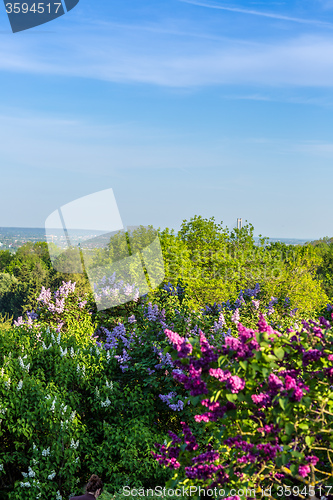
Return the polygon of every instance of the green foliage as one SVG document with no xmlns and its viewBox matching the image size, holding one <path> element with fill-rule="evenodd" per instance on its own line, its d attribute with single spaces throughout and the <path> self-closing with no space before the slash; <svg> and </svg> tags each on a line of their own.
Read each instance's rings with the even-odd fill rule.
<svg viewBox="0 0 333 500">
<path fill-rule="evenodd" d="M 26 244 L 14 254 L 0 251 L 0 467 L 0 492 L 9 499 L 26 500 L 37 497 L 43 499 L 67 497 L 71 494 L 81 494 L 83 486 L 92 472 L 99 474 L 107 485 L 103 498 L 125 496 L 119 492 L 124 485 L 145 486 L 163 485 L 170 477 L 170 471 L 161 469 L 151 455 L 155 443 L 168 439 L 168 430 L 179 433 L 181 420 L 191 421 L 201 450 L 211 435 L 216 443 L 220 437 L 193 420 L 200 402 L 198 397 L 187 400 L 188 392 L 172 376 L 172 367 L 163 356 L 163 350 L 168 344 L 163 332 L 167 326 L 185 337 L 195 337 L 200 327 L 214 345 L 221 346 L 226 331 L 237 337 L 237 323 L 233 317 L 235 306 L 223 308 L 224 327 L 217 326 L 221 312 L 215 304 L 210 313 L 199 311 L 207 304 L 235 301 L 240 291 L 260 283 L 259 311 L 249 299 L 240 308 L 245 327 L 256 329 L 259 312 L 267 313 L 267 303 L 275 296 L 274 312 L 268 314 L 270 324 L 284 332 L 300 321 L 318 315 L 332 296 L 333 247 L 328 240 L 321 245 L 300 247 L 278 243 L 267 244 L 264 237 L 255 245 L 252 224 L 231 231 L 211 219 L 197 217 L 184 221 L 178 234 L 168 229 L 158 231 L 164 263 L 165 278 L 161 286 L 154 288 L 149 271 L 143 259 L 143 251 L 154 242 L 155 233 L 152 227 L 115 235 L 105 250 L 81 249 L 88 273 L 78 274 L 57 271 L 52 267 L 46 243 Z M 129 255 L 137 255 L 137 261 L 131 265 L 131 273 L 138 276 L 143 267 L 150 286 L 148 296 L 102 311 L 97 311 L 87 276 L 96 269 L 96 278 Z M 236 374 L 250 378 L 252 383 L 266 380 L 273 361 L 279 366 L 290 353 L 285 344 L 289 338 L 287 332 L 274 346 L 273 354 L 268 346 L 264 346 L 264 356 L 250 363 L 240 362 L 235 364 Z M 305 416 L 313 408 L 304 401 L 303 413 L 289 413 L 289 402 L 280 397 L 279 410 L 286 435 L 291 436 L 292 418 L 299 419 L 298 433 L 304 432 L 304 446 L 312 446 L 311 435 L 305 427 Z M 63 312 L 53 295 L 57 288 L 70 279 L 76 282 L 75 292 L 68 294 Z M 10 317 L 15 319 L 29 309 L 37 311 L 38 319 L 12 328 Z M 68 272 L 77 260 L 77 251 L 59 252 L 58 260 Z M 118 335 L 116 345 L 106 351 L 103 347 L 115 327 L 125 327 L 124 340 Z M 316 401 L 321 405 L 328 394 L 328 387 L 320 388 L 321 378 L 310 381 L 312 394 L 322 389 Z M 179 411 L 172 410 L 159 396 L 174 393 L 170 403 L 192 402 Z M 39 300 L 41 286 L 50 289 L 50 300 Z M 244 426 L 248 421 L 244 401 L 239 400 Z M 167 292 L 162 286 L 169 282 L 178 288 L 178 293 Z M 124 350 L 130 358 L 127 368 L 122 371 Z M 291 300 L 287 308 L 283 302 L 286 296 Z M 154 259 L 157 267 L 157 253 L 148 255 Z M 153 303 L 157 306 L 158 314 L 152 313 Z M 228 401 L 236 394 L 224 394 Z M 310 348 L 312 337 L 307 340 L 306 348 Z M 290 311 L 298 307 L 295 317 Z M 162 274 L 164 269 L 156 268 L 157 273 Z M 227 459 L 231 450 L 222 455 Z M 30 487 L 20 485 L 29 482 Z"/>
<path fill-rule="evenodd" d="M 42 327 L 36 329 L 23 326 L 1 333 L 0 348 L 2 355 L 0 385 L 1 402 L 0 457 L 6 476 L 3 480 L 7 486 L 10 477 L 15 480 L 15 488 L 8 498 L 24 500 L 40 493 L 39 498 L 56 498 L 57 491 L 66 496 L 80 492 L 79 486 L 85 483 L 92 469 L 116 488 L 121 486 L 130 476 L 131 484 L 142 484 L 148 480 L 158 482 L 167 480 L 167 474 L 160 470 L 150 454 L 156 440 L 164 439 L 165 435 L 157 423 L 156 405 L 153 396 L 149 391 L 143 394 L 140 384 L 128 386 L 120 378 L 116 360 L 97 347 L 93 339 L 87 338 L 85 329 L 81 331 L 81 340 L 68 336 L 64 339 L 61 335 Z M 28 475 L 22 479 L 22 472 Z"/>
<path fill-rule="evenodd" d="M 13 285 L 17 284 L 19 280 L 12 275 L 8 273 L 0 273 L 0 295 L 3 295 L 11 289 Z"/>
<path fill-rule="evenodd" d="M 180 231 L 177 235 L 167 229 L 159 233 L 165 262 L 166 280 L 175 285 L 180 279 L 187 285 L 191 308 L 196 310 L 208 303 L 222 302 L 230 298 L 235 298 L 238 290 L 253 287 L 255 283 L 259 283 L 268 302 L 271 296 L 282 297 L 288 295 L 294 307 L 313 315 L 329 301 L 322 280 L 318 279 L 317 271 L 322 262 L 322 257 L 319 251 L 309 244 L 303 247 L 274 243 L 267 244 L 265 238 L 261 238 L 259 246 L 255 244 L 252 225 L 248 224 L 240 229 L 230 230 L 215 222 L 214 217 L 207 219 L 196 216 L 188 221 L 183 221 Z"/>
<path fill-rule="evenodd" d="M 8 250 L 0 250 L 0 271 L 2 271 L 8 267 L 10 263 L 14 258 L 13 254 Z"/>
<path fill-rule="evenodd" d="M 187 356 L 178 357 L 185 374 L 185 380 L 197 393 L 195 399 L 203 404 L 197 406 L 196 422 L 200 422 L 207 432 L 204 449 L 191 446 L 196 442 L 195 435 L 190 438 L 189 432 L 184 430 L 181 443 L 171 438 L 166 449 L 160 448 L 159 460 L 168 460 L 176 456 L 177 464 L 169 463 L 169 467 L 176 470 L 172 479 L 167 484 L 169 488 L 199 486 L 206 488 L 223 487 L 225 491 L 251 489 L 261 495 L 263 490 L 272 491 L 271 498 L 278 498 L 281 494 L 281 485 L 290 489 L 296 485 L 300 490 L 306 486 L 304 499 L 314 498 L 314 491 L 324 491 L 333 474 L 332 447 L 333 401 L 331 387 L 332 382 L 333 334 L 330 324 L 323 320 L 304 323 L 302 328 L 273 330 L 261 314 L 255 330 L 245 328 L 243 324 L 248 322 L 248 311 L 245 307 L 238 327 L 239 341 L 217 342 L 218 350 L 209 345 L 204 337 L 191 337 L 187 344 Z M 181 338 L 174 334 L 174 348 L 168 348 L 176 360 L 179 351 Z M 206 327 L 207 339 L 209 331 Z"/>
<path fill-rule="evenodd" d="M 41 287 L 49 287 L 54 291 L 61 285 L 62 281 L 67 281 L 71 279 L 76 282 L 76 287 L 78 294 L 92 293 L 87 278 L 85 274 L 61 273 L 56 271 L 53 267 L 49 257 L 48 245 L 44 242 L 37 243 L 26 243 L 13 254 L 8 251 L 0 251 L 0 313 L 9 315 L 15 318 L 22 315 L 26 311 L 36 310 L 38 304 L 37 300 Z"/>
<path fill-rule="evenodd" d="M 170 474 L 161 469 L 151 455 L 155 442 L 166 439 L 168 428 L 178 430 L 180 419 L 190 412 L 189 407 L 178 413 L 168 407 L 158 395 L 176 390 L 177 386 L 165 361 L 161 361 L 158 354 L 166 345 L 165 335 L 161 335 L 161 324 L 148 314 L 149 303 L 136 304 L 136 319 L 134 323 L 123 318 L 127 331 L 126 338 L 120 334 L 116 348 L 107 350 L 96 344 L 95 329 L 90 313 L 75 294 L 73 283 L 62 284 L 55 298 L 48 290 L 43 289 L 39 303 L 39 317 L 33 320 L 31 316 L 25 324 L 22 318 L 14 328 L 0 329 L 0 387 L 1 403 L 0 448 L 0 459 L 2 483 L 10 499 L 24 500 L 37 495 L 42 499 L 78 494 L 93 470 L 116 490 L 125 484 L 150 486 L 165 483 Z M 123 372 L 121 363 L 114 357 L 123 355 L 125 346 L 131 359 L 128 369 Z M 166 308 L 177 325 L 182 321 L 172 308 L 176 303 L 174 297 Z M 184 391 L 180 391 L 173 403 L 178 401 Z M 136 340 L 129 348 L 128 341 Z M 163 302 L 168 302 L 165 292 Z M 160 369 L 154 368 L 159 361 Z"/>
</svg>

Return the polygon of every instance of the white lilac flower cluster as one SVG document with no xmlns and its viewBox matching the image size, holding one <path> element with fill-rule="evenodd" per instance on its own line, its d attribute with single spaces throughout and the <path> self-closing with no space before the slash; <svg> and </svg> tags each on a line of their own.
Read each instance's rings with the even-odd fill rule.
<svg viewBox="0 0 333 500">
<path fill-rule="evenodd" d="M 52 402 L 50 409 L 54 414 L 55 411 L 55 405 L 57 400 L 57 396 L 55 396 L 53 401 Z M 48 395 L 44 397 L 46 398 L 44 399 L 48 400 L 52 399 L 50 395 Z"/>
<path fill-rule="evenodd" d="M 78 448 L 79 444 L 79 440 L 75 442 L 73 438 L 71 441 L 70 448 L 77 450 L 76 449 Z"/>
<path fill-rule="evenodd" d="M 60 347 L 60 351 L 61 357 L 66 356 L 67 354 L 67 347 L 63 350 L 61 346 Z"/>
<path fill-rule="evenodd" d="M 52 347 L 52 343 L 51 342 L 47 348 L 46 345 L 44 341 L 42 341 L 42 346 L 44 350 L 47 350 L 51 348 Z"/>
<path fill-rule="evenodd" d="M 109 383 L 107 379 L 106 382 L 106 387 L 110 389 L 111 390 L 113 390 L 113 383 L 111 380 Z"/>
<path fill-rule="evenodd" d="M 226 322 L 223 313 L 221 312 L 220 314 L 217 322 L 215 321 L 214 320 L 214 325 L 213 329 L 214 333 L 218 333 L 222 332 L 223 328 L 226 324 Z"/>
<path fill-rule="evenodd" d="M 53 333 L 51 333 L 51 338 L 53 342 L 54 343 L 58 343 L 56 344 L 60 345 L 61 339 L 61 334 L 60 331 L 58 335 L 56 339 Z"/>
<path fill-rule="evenodd" d="M 54 414 L 55 410 L 56 396 L 55 399 L 54 399 L 50 408 L 50 412 L 51 410 Z"/>
<path fill-rule="evenodd" d="M 2 415 L 5 415 L 7 411 L 7 408 L 4 408 L 0 407 L 0 425 L 2 422 L 2 418 L 1 420 Z"/>
<path fill-rule="evenodd" d="M 27 371 L 28 373 L 30 369 L 30 363 L 26 365 L 24 365 L 24 361 L 23 360 L 27 358 L 27 355 L 26 355 L 22 358 L 20 357 L 18 358 L 21 368 Z"/>
<path fill-rule="evenodd" d="M 35 477 L 36 474 L 35 473 L 29 465 L 28 470 L 28 476 L 31 477 Z"/>
<path fill-rule="evenodd" d="M 106 401 L 103 402 L 102 400 L 101 405 L 103 407 L 108 407 L 111 403 L 111 402 L 108 397 L 107 397 Z"/>
<path fill-rule="evenodd" d="M 32 468 L 29 465 L 28 469 L 28 473 L 26 473 L 22 472 L 22 475 L 24 478 L 31 477 L 33 478 L 36 475 Z"/>
<path fill-rule="evenodd" d="M 39 480 L 33 479 L 32 482 L 28 481 L 22 482 L 20 482 L 20 486 L 23 488 L 29 488 L 33 486 L 38 488 L 39 490 L 40 488 L 40 482 L 38 481 Z M 35 473 L 29 465 L 28 470 L 30 472 L 26 473 L 22 472 L 23 477 L 26 478 L 30 477 L 30 478 L 34 478 L 36 474 Z M 36 498 L 40 498 L 41 494 L 41 493 L 37 495 Z"/>
<path fill-rule="evenodd" d="M 31 486 L 30 482 L 26 481 L 28 482 L 20 482 L 20 486 L 23 487 L 29 487 L 27 488 L 31 487 Z"/>
<path fill-rule="evenodd" d="M 54 470 L 51 472 L 52 473 L 48 475 L 48 480 L 53 480 L 56 475 L 56 472 Z"/>
<path fill-rule="evenodd" d="M 42 456 L 50 456 L 50 448 L 47 448 L 42 451 Z"/>
<path fill-rule="evenodd" d="M 4 407 L 0 406 L 0 414 L 6 415 L 4 414 L 7 412 L 7 408 L 2 408 Z"/>
<path fill-rule="evenodd" d="M 77 364 L 77 374 L 82 376 L 83 378 L 85 375 L 85 366 L 84 364 L 81 368 L 79 364 Z"/>
<path fill-rule="evenodd" d="M 17 389 L 18 391 L 22 389 L 23 385 L 23 380 L 20 380 L 17 386 Z"/>
</svg>

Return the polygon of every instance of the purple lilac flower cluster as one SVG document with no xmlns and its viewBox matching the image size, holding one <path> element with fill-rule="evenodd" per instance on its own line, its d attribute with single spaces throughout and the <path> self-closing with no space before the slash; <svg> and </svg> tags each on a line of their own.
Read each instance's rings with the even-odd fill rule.
<svg viewBox="0 0 333 500">
<path fill-rule="evenodd" d="M 182 286 L 181 283 L 177 283 L 177 285 L 175 288 L 169 281 L 167 285 L 166 283 L 163 287 L 163 289 L 169 293 L 169 295 L 174 296 L 180 296 L 184 295 L 185 291 L 185 287 Z"/>
<path fill-rule="evenodd" d="M 163 354 L 163 349 L 155 345 L 152 345 L 152 349 L 154 353 L 158 355 L 160 359 L 159 363 L 154 366 L 155 369 L 163 369 L 163 367 L 168 366 L 172 368 L 174 367 L 174 363 L 173 363 L 171 355 L 169 353 Z"/>
<path fill-rule="evenodd" d="M 232 305 L 229 300 L 218 305 L 215 301 L 213 305 L 206 305 L 204 309 L 201 309 L 203 316 L 206 315 L 216 316 L 217 314 L 221 313 L 223 309 L 227 311 L 233 311 L 233 317 L 232 321 L 236 323 L 239 322 L 239 310 L 242 306 L 246 304 L 244 296 L 248 298 L 254 298 L 258 295 L 260 291 L 260 287 L 257 282 L 254 289 L 250 289 L 241 290 L 234 304 Z M 254 301 L 259 307 L 260 301 Z"/>
<path fill-rule="evenodd" d="M 285 375 L 284 382 L 278 376 L 273 373 L 270 374 L 268 378 L 268 389 L 264 392 L 260 392 L 259 394 L 251 396 L 253 402 L 258 405 L 259 408 L 263 408 L 267 407 L 272 404 L 273 398 L 279 393 L 282 395 L 288 396 L 288 391 L 293 391 L 289 396 L 292 401 L 300 402 L 304 395 L 304 391 L 309 391 L 309 387 L 305 385 L 302 381 L 296 378 L 291 376 L 285 372 L 280 372 L 281 376 Z"/>
<path fill-rule="evenodd" d="M 235 394 L 239 392 L 244 389 L 245 385 L 245 381 L 240 378 L 241 377 L 235 376 L 231 376 L 231 374 L 228 370 L 224 371 L 219 368 L 217 369 L 212 369 L 212 367 L 209 371 L 210 375 L 216 378 L 221 382 L 226 382 L 226 389 L 230 389 L 231 393 Z"/>
<path fill-rule="evenodd" d="M 215 321 L 214 320 L 214 325 L 213 329 L 214 333 L 220 333 L 223 331 L 223 327 L 226 326 L 226 322 L 223 313 L 221 312 L 220 314 L 217 322 Z"/>
<path fill-rule="evenodd" d="M 259 444 L 255 446 L 254 444 L 244 440 L 241 435 L 237 435 L 237 436 L 226 439 L 224 442 L 225 445 L 236 450 L 239 450 L 237 457 L 237 461 L 239 464 L 248 463 L 258 463 L 265 462 L 269 460 L 274 460 L 280 448 L 279 444 L 263 443 Z M 243 452 L 244 454 L 240 453 Z"/>
<path fill-rule="evenodd" d="M 252 330 L 245 327 L 240 323 L 237 325 L 238 331 L 238 338 L 232 337 L 232 336 L 225 338 L 225 343 L 222 349 L 225 354 L 229 354 L 237 359 L 245 359 L 250 358 L 254 356 L 254 351 L 259 351 L 259 346 L 257 341 L 255 332 Z M 263 315 L 259 317 L 264 320 L 264 322 L 259 323 L 266 328 L 267 325 L 265 321 Z M 275 333 L 272 329 L 271 331 Z"/>
<path fill-rule="evenodd" d="M 236 395 L 245 388 L 245 380 L 227 370 L 210 366 L 212 362 L 216 362 L 218 353 L 222 352 L 235 360 L 250 359 L 260 348 L 256 334 L 265 333 L 272 343 L 280 337 L 281 333 L 273 329 L 266 321 L 264 315 L 260 314 L 258 324 L 258 333 L 238 323 L 238 338 L 230 337 L 226 338 L 221 350 L 210 345 L 201 330 L 199 330 L 201 356 L 192 356 L 192 346 L 176 333 L 166 329 L 165 333 L 178 353 L 179 361 L 174 361 L 174 365 L 183 368 L 173 371 L 174 378 L 184 385 L 185 389 L 189 390 L 192 396 L 208 394 L 207 382 L 202 378 L 203 374 L 209 375 L 225 385 L 225 389 Z M 247 441 L 240 435 L 228 438 L 223 443 L 237 451 L 237 461 L 239 465 L 252 463 L 258 465 L 268 462 L 274 462 L 283 449 L 279 441 L 278 435 L 282 431 L 277 424 L 265 424 L 265 415 L 261 410 L 273 404 L 273 400 L 276 395 L 288 397 L 290 401 L 299 402 L 309 390 L 300 377 L 299 370 L 289 369 L 275 373 L 270 373 L 266 382 L 259 383 L 259 394 L 252 394 L 251 398 L 257 407 L 252 415 L 254 419 L 259 418 L 264 423 L 255 430 L 258 435 L 265 436 L 266 442 L 259 441 L 255 444 Z M 215 463 L 220 458 L 217 450 L 210 450 L 191 459 L 194 465 L 185 468 L 186 476 L 191 479 L 207 480 L 213 478 L 215 484 L 221 484 L 228 479 L 221 466 Z M 201 405 L 209 410 L 195 416 L 196 422 L 214 422 L 223 417 L 226 413 L 237 409 L 236 405 L 229 401 L 224 405 L 219 401 L 213 401 L 207 398 L 201 400 Z M 318 361 L 323 355 L 323 351 L 315 348 L 306 350 L 302 348 L 300 353 L 305 367 L 310 363 Z M 321 320 L 319 324 L 310 321 L 303 324 L 304 328 L 321 338 L 322 332 L 321 327 L 328 327 L 329 322 Z M 319 459 L 315 456 L 311 455 L 305 458 L 307 463 L 299 465 L 298 471 L 300 476 L 305 477 L 310 473 L 310 465 L 316 465 Z M 189 428 L 184 423 L 183 430 L 184 435 L 194 448 L 196 441 Z M 168 448 L 163 450 L 162 456 L 165 464 L 169 453 Z M 186 349 L 188 364 L 183 364 L 181 360 Z M 283 478 L 285 474 L 279 473 L 273 477 Z M 234 474 L 240 477 L 242 473 L 236 470 Z M 326 357 L 333 362 L 333 354 Z M 299 344 L 299 338 L 291 339 Z M 186 450 L 190 451 L 187 444 Z"/>
<path fill-rule="evenodd" d="M 203 316 L 208 315 L 215 316 L 222 311 L 222 307 L 221 305 L 214 302 L 214 304 L 212 305 L 208 304 L 202 309 L 201 310 Z"/>
<path fill-rule="evenodd" d="M 275 297 L 271 297 L 270 301 L 267 307 L 268 311 L 267 313 L 268 315 L 272 315 L 275 311 L 274 309 L 274 305 L 278 303 L 278 299 Z"/>
<path fill-rule="evenodd" d="M 286 309 L 290 307 L 290 301 L 289 297 L 285 297 L 284 304 L 283 302 L 283 307 Z"/>
<path fill-rule="evenodd" d="M 177 460 L 180 452 L 179 445 L 181 443 L 181 439 L 175 434 L 170 431 L 168 433 L 171 439 L 171 446 L 167 448 L 165 445 L 161 445 L 155 442 L 155 446 L 159 451 L 160 453 L 151 452 L 152 456 L 162 465 L 164 465 L 172 469 L 177 469 L 180 467 L 180 463 Z"/>
<path fill-rule="evenodd" d="M 238 297 L 235 302 L 234 305 L 234 309 L 239 309 L 241 306 L 246 304 L 246 302 L 244 298 L 243 291 L 241 290 Z"/>
<path fill-rule="evenodd" d="M 125 349 L 123 349 L 123 353 L 121 357 L 121 355 L 116 355 L 114 356 L 117 361 L 119 362 L 122 372 L 127 371 L 125 370 L 129 367 L 127 363 L 131 358 Z"/>
<path fill-rule="evenodd" d="M 160 394 L 159 396 L 161 400 L 167 404 L 169 408 L 173 410 L 174 411 L 179 411 L 183 410 L 184 406 L 184 405 L 183 401 L 179 400 L 178 399 L 177 403 L 171 403 L 171 400 L 175 398 L 177 396 L 176 392 L 170 392 L 169 394 L 165 395 Z"/>
<path fill-rule="evenodd" d="M 250 298 L 255 297 L 259 294 L 260 290 L 260 286 L 259 283 L 256 283 L 254 289 L 248 289 L 244 290 L 243 294 Z"/>
<path fill-rule="evenodd" d="M 158 306 L 156 303 L 153 307 L 151 302 L 149 302 L 147 308 L 144 312 L 144 316 L 150 321 L 153 322 L 162 322 L 162 326 L 166 324 L 164 322 L 165 320 L 165 309 L 162 309 L 160 312 Z"/>
<path fill-rule="evenodd" d="M 219 461 L 220 455 L 218 451 L 214 450 L 212 446 L 209 443 L 206 447 L 206 451 L 192 458 L 193 465 L 185 467 L 185 473 L 187 478 L 192 479 L 199 479 L 206 480 L 213 477 L 213 475 L 218 476 L 220 485 L 228 480 L 229 476 L 223 472 L 225 468 L 223 465 L 213 463 Z M 161 454 L 151 453 L 160 463 L 170 468 L 175 469 L 180 467 L 180 463 L 176 460 L 179 456 L 180 450 L 179 445 L 183 441 L 173 433 L 169 431 L 169 435 L 172 439 L 171 446 L 167 448 L 165 445 L 154 444 L 159 450 Z M 198 449 L 198 444 L 190 429 L 185 422 L 181 422 L 184 442 L 188 451 L 193 452 Z"/>
<path fill-rule="evenodd" d="M 196 422 L 207 422 L 211 421 L 214 422 L 222 418 L 228 411 L 235 410 L 237 406 L 233 403 L 228 401 L 225 405 L 222 405 L 218 402 L 212 403 L 209 399 L 205 399 L 201 401 L 202 405 L 208 407 L 209 411 L 195 416 L 194 418 Z"/>
<path fill-rule="evenodd" d="M 38 318 L 38 314 L 34 311 L 28 312 L 30 311 L 26 312 L 27 318 L 27 319 L 28 320 L 24 321 L 22 316 L 18 317 L 16 321 L 14 319 L 14 326 L 18 326 L 17 327 L 24 325 L 28 326 L 31 329 L 34 325 L 35 322 Z"/>
<path fill-rule="evenodd" d="M 41 292 L 37 300 L 38 304 L 38 308 L 37 312 L 33 311 L 27 313 L 27 319 L 25 322 L 21 316 L 14 323 L 15 326 L 27 325 L 30 328 L 39 326 L 36 322 L 39 317 L 42 321 L 46 314 L 49 319 L 51 314 L 51 322 L 56 322 L 56 332 L 60 332 L 66 321 L 64 318 L 66 312 L 69 312 L 67 299 L 74 294 L 76 287 L 76 283 L 69 281 L 67 282 L 63 281 L 61 286 L 52 295 L 51 288 L 46 289 L 43 285 L 41 291 Z M 77 308 L 83 310 L 87 304 L 87 301 L 80 298 L 75 298 Z"/>
<path fill-rule="evenodd" d="M 63 281 L 61 286 L 54 293 L 54 299 L 55 303 L 51 301 L 52 295 L 50 289 L 45 289 L 44 285 L 40 294 L 37 300 L 39 302 L 45 306 L 49 312 L 53 313 L 62 314 L 65 308 L 65 302 L 69 295 L 75 292 L 76 283 L 71 281 L 67 282 Z M 83 308 L 84 306 L 80 307 Z"/>
<path fill-rule="evenodd" d="M 166 335 L 169 339 L 173 346 L 177 351 L 180 358 L 184 358 L 185 357 L 192 352 L 192 345 L 185 340 L 185 339 L 178 335 L 179 334 L 168 329 L 165 329 L 165 333 Z"/>
<path fill-rule="evenodd" d="M 105 275 L 98 283 L 94 283 L 93 287 L 94 289 L 94 297 L 97 304 L 106 308 L 125 303 L 133 300 L 133 301 L 137 302 L 140 296 L 140 291 L 136 284 L 124 283 L 124 280 L 120 280 L 116 281 L 116 273 L 114 272 L 112 276 L 108 278 Z"/>
<path fill-rule="evenodd" d="M 123 323 L 117 323 L 119 324 L 110 331 L 104 327 L 100 327 L 100 331 L 104 334 L 105 338 L 105 342 L 96 341 L 97 347 L 102 347 L 106 350 L 116 350 L 121 340 L 124 347 L 121 355 L 114 355 L 120 365 L 121 370 L 124 372 L 128 367 L 128 361 L 133 358 L 128 354 L 127 349 L 131 349 L 132 344 L 134 343 L 137 338 L 135 331 L 128 333 Z"/>
</svg>

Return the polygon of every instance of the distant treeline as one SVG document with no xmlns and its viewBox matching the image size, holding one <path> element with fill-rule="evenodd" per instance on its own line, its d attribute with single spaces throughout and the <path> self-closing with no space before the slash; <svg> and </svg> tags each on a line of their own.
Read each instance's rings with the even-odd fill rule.
<svg viewBox="0 0 333 500">
<path fill-rule="evenodd" d="M 288 296 L 293 306 L 310 313 L 320 310 L 333 299 L 333 238 L 328 237 L 303 245 L 289 245 L 279 242 L 270 243 L 268 238 L 260 238 L 259 245 L 254 241 L 252 224 L 247 224 L 241 229 L 228 229 L 221 223 L 216 223 L 214 217 L 206 219 L 196 215 L 188 221 L 184 220 L 178 233 L 167 228 L 158 232 L 164 258 L 165 278 L 160 287 L 170 282 L 174 285 L 180 283 L 187 287 L 188 294 L 191 298 L 191 307 L 196 310 L 208 303 L 221 302 L 237 294 L 240 289 L 252 287 L 259 283 L 267 298 Z M 15 319 L 26 311 L 36 309 L 38 297 L 42 286 L 56 290 L 63 281 L 73 280 L 77 283 L 76 290 L 80 293 L 92 293 L 86 273 L 63 273 L 54 269 L 51 262 L 47 242 L 25 243 L 14 254 L 7 250 L 0 251 L 0 315 Z M 88 265 L 92 268 L 110 265 L 117 258 L 116 254 L 123 244 L 121 238 L 114 237 L 108 246 L 91 253 Z M 147 231 L 147 241 L 149 241 L 149 229 L 142 228 L 141 234 Z M 159 289 L 149 292 L 152 297 L 157 293 Z"/>
</svg>

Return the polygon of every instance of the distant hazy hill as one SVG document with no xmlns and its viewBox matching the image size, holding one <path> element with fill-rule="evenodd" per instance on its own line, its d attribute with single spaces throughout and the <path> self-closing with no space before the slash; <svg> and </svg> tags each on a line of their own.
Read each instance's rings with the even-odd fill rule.
<svg viewBox="0 0 333 500">
<path fill-rule="evenodd" d="M 285 244 L 288 245 L 303 245 L 309 242 L 311 242 L 311 240 L 307 239 L 302 239 L 282 238 L 269 238 L 268 243 L 280 242 Z M 257 245 L 259 243 L 259 239 L 258 237 L 254 237 L 254 239 Z"/>
<path fill-rule="evenodd" d="M 7 246 L 10 244 L 15 244 L 15 246 L 19 246 L 24 243 L 29 241 L 33 242 L 40 241 L 46 241 L 45 232 L 44 228 L 29 228 L 7 227 L 0 227 L 0 242 L 3 246 Z M 280 238 L 269 238 L 268 243 L 273 242 L 280 242 L 289 245 L 303 245 L 311 240 L 303 239 Z M 77 243 L 85 239 L 94 237 L 91 231 L 77 230 L 75 233 Z M 330 238 L 325 238 L 322 240 L 318 240 L 311 242 L 314 244 L 320 244 L 320 242 L 329 242 Z M 259 237 L 253 237 L 257 245 L 259 242 Z M 60 243 L 55 235 L 54 243 Z M 332 242 L 333 238 L 331 238 Z"/>
</svg>

